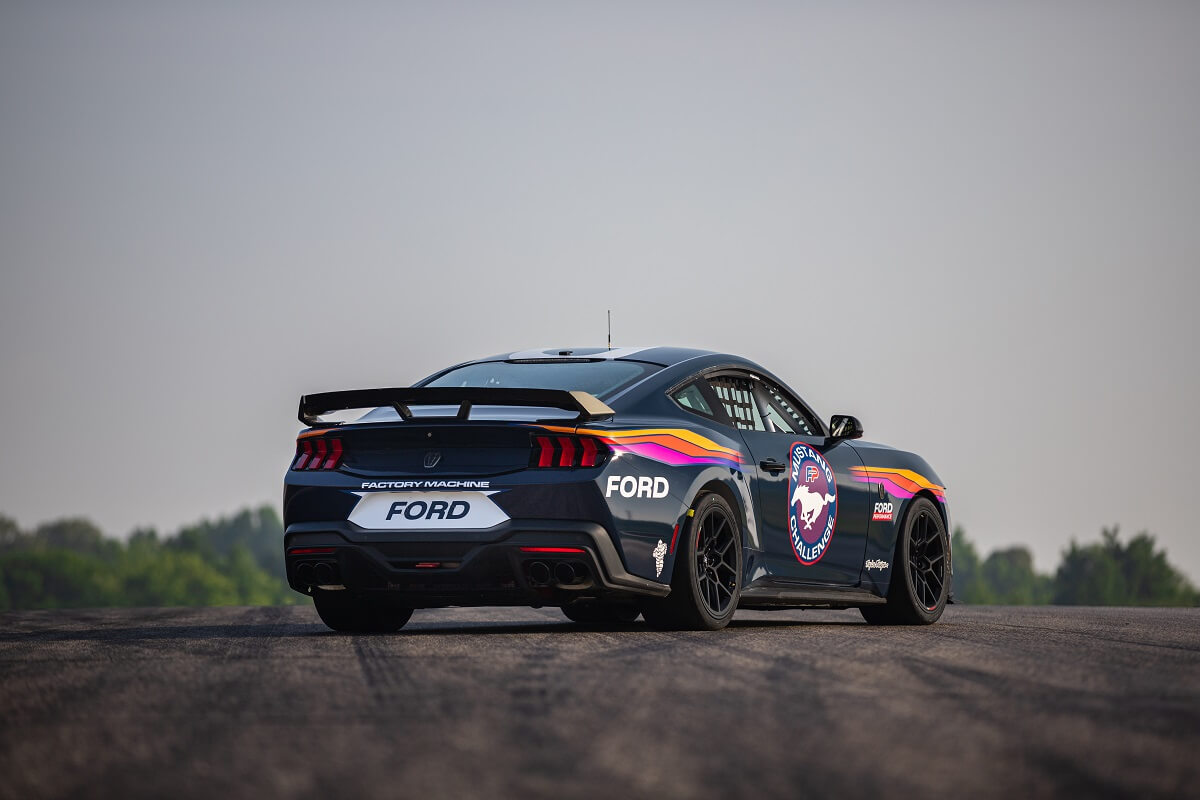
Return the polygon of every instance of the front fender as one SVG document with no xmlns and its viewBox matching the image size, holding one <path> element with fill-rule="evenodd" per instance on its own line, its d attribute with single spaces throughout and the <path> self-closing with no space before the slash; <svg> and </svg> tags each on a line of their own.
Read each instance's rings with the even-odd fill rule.
<svg viewBox="0 0 1200 800">
<path fill-rule="evenodd" d="M 913 500 L 918 497 L 929 497 L 941 513 L 946 529 L 951 530 L 946 488 L 940 477 L 924 459 L 915 454 L 880 445 L 855 442 L 853 446 L 862 459 L 864 467 L 854 479 L 875 485 L 877 489 L 877 505 L 870 524 L 861 583 L 863 587 L 887 597 L 890 585 L 899 535 Z"/>
</svg>

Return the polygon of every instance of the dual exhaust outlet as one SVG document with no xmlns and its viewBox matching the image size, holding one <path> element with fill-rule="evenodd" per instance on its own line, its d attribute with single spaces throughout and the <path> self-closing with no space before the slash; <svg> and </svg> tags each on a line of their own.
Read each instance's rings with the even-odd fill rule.
<svg viewBox="0 0 1200 800">
<path fill-rule="evenodd" d="M 590 570 L 582 561 L 558 561 L 554 562 L 534 561 L 529 563 L 527 568 L 530 584 L 536 587 L 542 587 L 554 585 L 576 587 L 586 583 L 590 583 Z"/>
<path fill-rule="evenodd" d="M 295 567 L 295 575 L 297 583 L 306 586 L 315 586 L 335 585 L 341 583 L 337 563 L 321 561 L 322 562 L 302 562 Z"/>
</svg>

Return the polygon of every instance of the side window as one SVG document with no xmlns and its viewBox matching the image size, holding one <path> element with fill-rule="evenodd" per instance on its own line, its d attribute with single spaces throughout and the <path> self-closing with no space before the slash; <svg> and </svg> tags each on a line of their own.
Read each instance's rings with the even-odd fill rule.
<svg viewBox="0 0 1200 800">
<path fill-rule="evenodd" d="M 694 382 L 671 394 L 672 399 L 685 409 L 711 417 L 715 416 L 713 411 L 703 394 L 699 385 Z"/>
<path fill-rule="evenodd" d="M 766 412 L 766 419 L 775 432 L 797 434 L 798 432 L 795 421 L 784 414 L 780 408 L 774 403 L 770 401 L 769 396 L 764 392 L 763 396 L 765 401 L 764 405 Z"/>
<path fill-rule="evenodd" d="M 808 414 L 803 408 L 787 397 L 777 388 L 765 383 L 759 383 L 768 409 L 768 415 L 779 431 L 811 436 L 821 436 L 821 427 Z"/>
<path fill-rule="evenodd" d="M 754 398 L 750 380 L 743 378 L 723 376 L 708 379 L 708 383 L 721 402 L 729 418 L 737 428 L 745 430 L 765 431 L 766 427 L 760 414 Z"/>
</svg>

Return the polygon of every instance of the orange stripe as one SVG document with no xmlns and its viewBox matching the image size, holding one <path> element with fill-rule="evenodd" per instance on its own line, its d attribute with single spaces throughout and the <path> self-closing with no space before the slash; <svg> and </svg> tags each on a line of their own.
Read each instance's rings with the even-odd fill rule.
<svg viewBox="0 0 1200 800">
<path fill-rule="evenodd" d="M 921 489 L 932 491 L 935 495 L 944 496 L 945 492 L 945 487 L 933 483 L 923 476 L 911 470 L 905 469 L 874 467 L 860 467 L 856 466 L 850 468 L 852 472 L 869 476 L 886 477 L 908 491 L 916 492 Z"/>
</svg>

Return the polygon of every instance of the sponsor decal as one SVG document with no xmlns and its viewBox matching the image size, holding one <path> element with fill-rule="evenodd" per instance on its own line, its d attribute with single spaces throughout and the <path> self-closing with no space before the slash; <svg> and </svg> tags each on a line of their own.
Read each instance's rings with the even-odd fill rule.
<svg viewBox="0 0 1200 800">
<path fill-rule="evenodd" d="M 656 573 L 656 577 L 660 577 L 664 568 L 664 563 L 667 552 L 667 546 L 664 541 L 660 539 L 652 552 L 655 563 Z"/>
<path fill-rule="evenodd" d="M 447 480 L 428 479 L 422 480 L 370 481 L 364 481 L 361 485 L 361 489 L 486 489 L 490 488 L 490 481 L 468 480 Z"/>
<path fill-rule="evenodd" d="M 667 496 L 669 492 L 669 482 L 664 477 L 634 476 L 608 476 L 606 497 L 612 497 L 615 492 L 626 498 L 650 498 L 659 499 Z"/>
<path fill-rule="evenodd" d="M 893 521 L 894 515 L 894 505 L 890 502 L 875 502 L 872 521 L 884 521 L 888 522 Z"/>
<path fill-rule="evenodd" d="M 865 562 L 865 568 L 868 570 L 885 570 L 889 568 L 888 562 L 882 560 L 872 559 Z"/>
<path fill-rule="evenodd" d="M 824 555 L 835 531 L 837 510 L 837 488 L 832 469 L 820 453 L 803 442 L 796 442 L 791 447 L 789 461 L 789 533 L 794 554 L 801 563 L 808 565 L 818 562 Z"/>
<path fill-rule="evenodd" d="M 488 497 L 496 491 L 483 492 L 379 492 L 359 493 L 360 499 L 349 516 L 349 521 L 363 528 L 380 530 L 435 529 L 487 529 L 510 518 Z"/>
<path fill-rule="evenodd" d="M 425 453 L 423 461 L 424 468 L 430 469 L 436 466 L 440 462 L 441 456 L 441 452 L 439 451 L 430 450 Z"/>
</svg>

